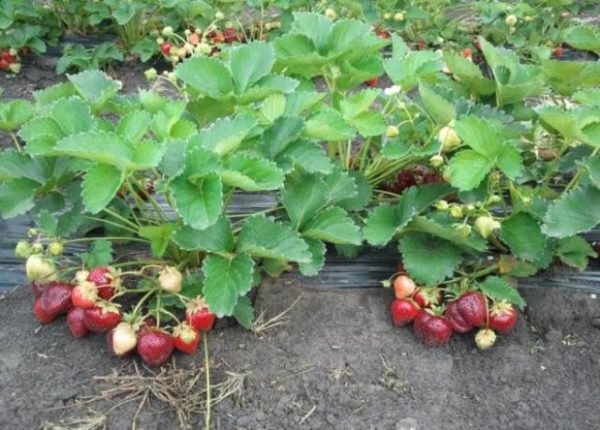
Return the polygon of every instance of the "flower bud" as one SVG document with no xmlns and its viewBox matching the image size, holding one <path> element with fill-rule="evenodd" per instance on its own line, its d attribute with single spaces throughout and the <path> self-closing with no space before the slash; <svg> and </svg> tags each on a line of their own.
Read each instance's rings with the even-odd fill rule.
<svg viewBox="0 0 600 430">
<path fill-rule="evenodd" d="M 38 254 L 32 255 L 27 259 L 26 266 L 26 274 L 28 279 L 31 280 L 44 281 L 44 282 L 56 280 L 57 278 L 56 269 L 52 261 Z"/>
<path fill-rule="evenodd" d="M 491 216 L 479 216 L 476 220 L 474 225 L 476 229 L 483 238 L 487 238 L 492 235 L 493 232 L 500 229 L 501 225 L 498 221 L 494 220 Z"/>
<path fill-rule="evenodd" d="M 438 211 L 446 211 L 449 209 L 449 205 L 447 201 L 443 200 L 442 200 L 435 202 L 435 206 Z"/>
<path fill-rule="evenodd" d="M 457 205 L 451 205 L 449 212 L 450 216 L 456 219 L 462 218 L 463 216 L 463 210 L 461 206 Z"/>
<path fill-rule="evenodd" d="M 440 166 L 444 163 L 444 159 L 441 155 L 437 154 L 437 155 L 432 156 L 429 160 L 430 165 L 434 167 L 438 167 Z"/>
<path fill-rule="evenodd" d="M 337 18 L 337 14 L 335 10 L 331 8 L 327 8 L 325 11 L 325 16 L 332 20 L 334 20 Z"/>
<path fill-rule="evenodd" d="M 452 126 L 449 125 L 444 127 L 439 131 L 438 135 L 438 139 L 442 144 L 442 152 L 450 152 L 454 150 L 460 146 L 461 141 L 456 132 Z"/>
<path fill-rule="evenodd" d="M 392 15 L 391 17 L 391 13 L 387 12 L 383 14 L 383 18 L 386 20 L 387 20 L 391 19 Z"/>
<path fill-rule="evenodd" d="M 161 32 L 163 36 L 167 37 L 172 35 L 174 31 L 172 27 L 170 26 L 165 26 L 162 30 L 162 32 Z"/>
<path fill-rule="evenodd" d="M 158 74 L 156 69 L 154 68 L 148 68 L 144 73 L 145 76 L 148 81 L 152 81 L 156 79 Z"/>
<path fill-rule="evenodd" d="M 508 26 L 511 27 L 515 26 L 518 20 L 516 16 L 512 14 L 506 17 L 505 21 Z"/>
<path fill-rule="evenodd" d="M 215 13 L 215 19 L 218 20 L 223 20 L 225 17 L 224 13 L 220 11 L 219 11 Z"/>
<path fill-rule="evenodd" d="M 15 256 L 19 258 L 24 258 L 24 259 L 28 258 L 31 254 L 31 247 L 27 241 L 23 240 L 18 242 L 15 248 Z"/>
<path fill-rule="evenodd" d="M 388 138 L 393 138 L 398 136 L 399 134 L 399 128 L 393 125 L 388 125 L 386 129 L 385 133 Z"/>
<path fill-rule="evenodd" d="M 43 253 L 43 245 L 39 243 L 34 243 L 31 247 L 31 254 L 39 254 Z"/>
<path fill-rule="evenodd" d="M 167 266 L 161 270 L 158 278 L 161 288 L 167 292 L 176 293 L 180 292 L 182 288 L 182 284 L 183 276 L 180 271 L 176 268 L 171 266 Z"/>
<path fill-rule="evenodd" d="M 456 224 L 454 227 L 457 232 L 461 237 L 465 238 L 469 236 L 472 230 L 471 226 L 468 224 Z"/>
<path fill-rule="evenodd" d="M 403 12 L 398 12 L 394 14 L 394 21 L 395 21 L 399 22 L 404 21 L 405 17 L 405 13 Z"/>
</svg>

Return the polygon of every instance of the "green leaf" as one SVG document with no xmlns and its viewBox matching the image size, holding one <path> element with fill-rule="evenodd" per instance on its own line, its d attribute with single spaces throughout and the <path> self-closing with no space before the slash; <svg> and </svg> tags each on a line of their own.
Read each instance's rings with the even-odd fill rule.
<svg viewBox="0 0 600 430">
<path fill-rule="evenodd" d="M 194 229 L 189 226 L 182 226 L 176 231 L 173 238 L 175 242 L 181 249 L 189 251 L 200 250 L 214 252 L 229 252 L 233 251 L 234 245 L 234 238 L 229 220 L 225 217 L 220 217 L 214 224 L 202 230 Z"/>
<path fill-rule="evenodd" d="M 218 219 L 221 214 L 223 201 L 222 200 L 222 184 L 218 174 L 210 174 L 192 183 L 182 176 L 175 179 L 170 183 L 170 187 L 178 213 L 183 219 L 185 223 L 193 228 L 201 230 L 213 225 Z"/>
<path fill-rule="evenodd" d="M 333 166 L 329 158 L 324 151 L 323 147 L 315 142 L 309 140 L 301 139 L 292 143 L 277 157 L 277 161 L 280 166 L 287 163 L 291 164 L 290 171 L 295 165 L 310 173 L 322 173 L 327 174 L 332 171 Z"/>
<path fill-rule="evenodd" d="M 347 214 L 344 210 L 338 207 L 329 207 L 316 215 L 306 224 L 302 230 L 302 236 L 337 244 L 349 244 L 360 245 L 362 241 L 362 235 L 360 229 Z"/>
<path fill-rule="evenodd" d="M 233 84 L 230 72 L 224 64 L 219 60 L 214 58 L 200 57 L 194 57 L 179 64 L 175 69 L 176 76 L 190 86 L 214 98 L 219 98 L 225 96 L 233 91 Z"/>
<path fill-rule="evenodd" d="M 309 262 L 305 263 L 299 263 L 298 267 L 303 276 L 313 276 L 317 275 L 323 266 L 325 262 L 325 258 L 326 248 L 325 244 L 321 241 L 312 239 L 304 239 L 308 245 L 308 250 L 311 254 L 311 258 Z"/>
<path fill-rule="evenodd" d="M 309 119 L 306 123 L 304 132 L 304 136 L 314 140 L 331 141 L 337 141 L 351 139 L 355 134 L 354 129 L 349 125 L 348 125 L 340 114 L 333 110 L 325 110 Z"/>
<path fill-rule="evenodd" d="M 457 115 L 454 105 L 441 96 L 435 93 L 431 86 L 421 84 L 419 87 L 419 93 L 422 103 L 429 114 L 437 124 L 444 125 L 448 124 L 452 120 L 456 119 Z"/>
<path fill-rule="evenodd" d="M 526 303 L 516 288 L 515 288 L 502 278 L 495 276 L 489 276 L 479 285 L 484 294 L 496 300 L 506 300 L 522 309 L 526 306 Z"/>
<path fill-rule="evenodd" d="M 16 179 L 0 184 L 0 215 L 5 219 L 14 217 L 25 213 L 34 207 L 34 192 L 40 185 L 36 182 L 29 179 L 22 178 L 20 179 Z"/>
<path fill-rule="evenodd" d="M 31 119 L 34 114 L 34 109 L 32 104 L 25 100 L 13 100 L 8 102 L 3 102 L 0 106 L 0 129 L 9 132 L 15 131 L 22 125 L 30 119 Z"/>
<path fill-rule="evenodd" d="M 148 130 L 149 127 L 152 120 L 151 114 L 145 111 L 134 111 L 122 117 L 118 125 L 116 130 L 119 135 L 131 142 L 137 142 L 142 139 Z"/>
<path fill-rule="evenodd" d="M 326 187 L 324 182 L 319 176 L 312 174 L 299 174 L 288 177 L 281 197 L 281 201 L 286 210 L 294 228 L 299 229 L 322 208 L 327 204 Z"/>
<path fill-rule="evenodd" d="M 256 215 L 247 219 L 244 223 L 238 238 L 238 249 L 251 255 L 256 257 L 269 258 L 307 263 L 311 261 L 311 256 L 307 245 L 296 232 L 284 224 L 278 223 L 273 220 L 262 215 Z"/>
<path fill-rule="evenodd" d="M 343 117 L 347 119 L 351 119 L 356 117 L 363 113 L 368 111 L 369 107 L 373 104 L 380 93 L 379 89 L 366 89 L 353 94 L 350 96 L 341 100 L 340 107 Z"/>
<path fill-rule="evenodd" d="M 241 94 L 258 81 L 269 74 L 275 60 L 274 50 L 270 44 L 256 41 L 239 46 L 231 50 L 230 68 L 237 94 Z"/>
<path fill-rule="evenodd" d="M 104 73 L 96 70 L 88 70 L 75 75 L 68 75 L 69 80 L 81 97 L 91 105 L 93 111 L 97 112 L 107 103 L 109 99 L 116 95 L 121 86 L 120 82 L 115 81 L 111 79 Z"/>
<path fill-rule="evenodd" d="M 326 188 L 326 195 L 329 203 L 336 203 L 347 200 L 347 199 L 356 197 L 358 193 L 358 189 L 354 177 L 349 174 L 349 173 L 338 166 L 328 175 L 324 177 Z"/>
<path fill-rule="evenodd" d="M 61 155 L 67 155 L 80 158 L 109 164 L 122 171 L 126 171 L 131 166 L 134 154 L 133 149 L 130 144 L 117 134 L 104 132 L 86 132 L 72 135 L 60 140 L 55 147 L 55 152 Z"/>
<path fill-rule="evenodd" d="M 462 150 L 452 157 L 449 164 L 452 185 L 462 191 L 468 191 L 476 188 L 486 176 L 493 166 L 492 162 L 486 157 L 473 150 Z"/>
<path fill-rule="evenodd" d="M 86 211 L 92 214 L 96 214 L 106 207 L 112 200 L 124 182 L 125 175 L 114 167 L 106 164 L 97 164 L 89 168 L 85 176 L 82 186 L 82 196 Z"/>
<path fill-rule="evenodd" d="M 240 296 L 244 296 L 252 287 L 252 279 L 254 268 L 254 263 L 248 255 L 241 253 L 232 258 L 227 258 L 217 255 L 212 254 L 207 256 L 204 260 L 202 268 L 204 276 L 204 296 L 211 311 L 220 317 L 232 315 L 237 304 Z"/>
<path fill-rule="evenodd" d="M 544 218 L 544 223 L 542 230 L 545 234 L 551 237 L 563 238 L 588 231 L 600 223 L 600 190 L 590 187 L 581 187 L 565 193 L 551 204 Z"/>
<path fill-rule="evenodd" d="M 278 168 L 276 164 L 262 157 L 239 153 L 237 153 L 227 159 L 224 168 L 220 173 L 223 183 L 232 187 L 236 187 L 246 191 L 259 191 L 274 190 L 283 187 L 284 176 L 282 171 Z"/>
<path fill-rule="evenodd" d="M 263 133 L 262 142 L 260 143 L 261 151 L 265 154 L 272 158 L 276 157 L 288 148 L 291 143 L 299 138 L 304 128 L 304 122 L 301 118 L 292 116 L 285 116 L 279 118 Z"/>
<path fill-rule="evenodd" d="M 379 246 L 384 246 L 392 240 L 397 230 L 399 224 L 396 214 L 396 209 L 389 204 L 385 203 L 379 205 L 369 213 L 364 230 L 365 239 L 372 245 Z"/>
<path fill-rule="evenodd" d="M 150 244 L 153 256 L 160 259 L 164 254 L 173 235 L 173 233 L 177 227 L 175 223 L 164 223 L 166 224 L 142 226 L 139 230 L 140 237 L 150 240 Z"/>
<path fill-rule="evenodd" d="M 52 165 L 49 160 L 41 157 L 33 158 L 26 154 L 15 150 L 5 150 L 0 153 L 0 180 L 23 178 L 31 179 L 43 185 L 52 175 Z"/>
<path fill-rule="evenodd" d="M 99 266 L 110 264 L 113 260 L 113 254 L 112 243 L 105 239 L 101 239 L 93 241 L 90 245 L 87 252 L 79 254 L 79 256 L 86 267 L 90 269 Z"/>
<path fill-rule="evenodd" d="M 228 118 L 217 120 L 208 128 L 201 130 L 190 142 L 190 147 L 197 146 L 209 149 L 221 155 L 223 155 L 236 149 L 256 124 L 256 120 L 246 114 L 240 114 L 232 118 Z"/>
<path fill-rule="evenodd" d="M 464 117 L 455 122 L 455 129 L 459 137 L 474 150 L 478 153 L 485 156 L 490 159 L 493 159 L 499 155 L 503 148 L 503 140 L 498 131 L 498 125 L 489 120 L 473 116 Z"/>
<path fill-rule="evenodd" d="M 246 329 L 250 329 L 254 320 L 254 309 L 250 300 L 247 296 L 240 296 L 238 301 L 233 311 L 233 316 L 240 325 Z"/>
<path fill-rule="evenodd" d="M 58 220 L 49 210 L 43 209 L 45 210 L 40 211 L 35 218 L 36 226 L 48 236 L 58 236 Z"/>
<path fill-rule="evenodd" d="M 530 215 L 524 212 L 520 212 L 512 215 L 503 221 L 500 235 L 500 239 L 506 243 L 514 255 L 523 260 L 528 261 L 537 261 L 545 252 L 548 245 L 546 237 L 542 234 L 540 225 L 538 221 Z"/>
<path fill-rule="evenodd" d="M 399 241 L 399 249 L 402 254 L 402 261 L 410 276 L 418 283 L 429 285 L 435 285 L 444 280 L 452 275 L 460 263 L 461 259 L 461 250 L 449 242 L 427 234 L 414 232 L 403 234 Z"/>
<path fill-rule="evenodd" d="M 558 242 L 556 248 L 556 255 L 560 258 L 562 262 L 572 267 L 583 270 L 587 267 L 589 258 L 596 258 L 598 255 L 587 241 L 583 238 L 579 236 L 568 236 L 570 237 L 561 238 Z"/>
<path fill-rule="evenodd" d="M 262 106 L 260 112 L 268 122 L 273 122 L 284 114 L 286 103 L 286 97 L 282 94 L 272 94 L 265 99 Z"/>
<path fill-rule="evenodd" d="M 441 224 L 431 219 L 421 216 L 416 216 L 407 226 L 407 230 L 423 232 L 433 236 L 438 237 L 447 241 L 466 252 L 473 254 L 481 253 L 487 249 L 487 242 L 482 238 L 472 234 L 472 235 L 465 237 L 451 226 Z"/>
</svg>

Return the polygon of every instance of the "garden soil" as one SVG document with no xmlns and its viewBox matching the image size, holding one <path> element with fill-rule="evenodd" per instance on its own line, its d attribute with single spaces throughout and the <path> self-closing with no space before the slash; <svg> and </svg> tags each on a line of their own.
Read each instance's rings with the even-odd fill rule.
<svg viewBox="0 0 600 430">
<path fill-rule="evenodd" d="M 290 277 L 275 281 L 267 279 L 258 290 L 256 310 L 265 312 L 265 321 L 288 309 L 280 324 L 257 335 L 232 324 L 220 324 L 208 337 L 214 385 L 229 379 L 232 374 L 246 374 L 243 387 L 212 409 L 212 429 L 419 429 L 558 429 L 589 430 L 600 428 L 600 300 L 587 293 L 547 288 L 528 288 L 521 291 L 529 304 L 512 333 L 500 337 L 494 349 L 483 352 L 476 349 L 472 335 L 455 336 L 445 348 L 429 348 L 417 342 L 411 327 L 395 328 L 391 324 L 388 310 L 392 291 L 380 289 L 313 289 Z M 149 374 L 137 358 L 119 359 L 108 354 L 103 335 L 94 335 L 78 340 L 72 338 L 63 318 L 53 324 L 40 327 L 32 313 L 33 298 L 26 286 L 0 295 L 0 429 L 20 430 L 41 429 L 180 429 L 180 421 L 174 409 L 150 395 L 140 407 L 140 399 L 124 403 L 122 398 L 83 403 L 111 387 L 94 381 L 94 377 L 114 374 L 133 375 L 135 361 L 141 373 Z M 30 97 L 32 92 L 65 78 L 54 76 L 52 63 L 24 64 L 24 73 L 13 79 L 0 78 L 5 97 Z M 198 368 L 201 373 L 196 384 L 204 389 L 204 356 L 200 350 L 194 358 L 176 354 L 166 370 Z M 144 85 L 143 67 L 126 64 L 114 70 L 130 92 Z M 195 414 L 191 420 L 192 428 L 203 428 L 204 416 Z"/>
</svg>

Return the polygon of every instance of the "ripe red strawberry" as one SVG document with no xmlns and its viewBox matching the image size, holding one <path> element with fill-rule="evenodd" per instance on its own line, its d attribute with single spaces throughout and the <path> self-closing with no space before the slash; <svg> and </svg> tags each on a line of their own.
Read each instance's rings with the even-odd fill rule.
<svg viewBox="0 0 600 430">
<path fill-rule="evenodd" d="M 189 354 L 193 354 L 197 350 L 201 337 L 200 333 L 192 328 L 189 324 L 183 323 L 175 328 L 173 335 L 175 348 L 184 353 Z"/>
<path fill-rule="evenodd" d="M 99 332 L 109 330 L 117 326 L 121 320 L 121 314 L 117 307 L 110 304 L 100 303 L 94 307 L 85 310 L 85 324 L 90 331 Z"/>
<path fill-rule="evenodd" d="M 454 331 L 462 334 L 470 331 L 473 327 L 466 323 L 458 308 L 458 301 L 453 301 L 446 304 L 445 315 L 446 318 L 452 327 Z"/>
<path fill-rule="evenodd" d="M 41 302 L 41 298 L 37 298 L 34 303 L 34 314 L 36 318 L 39 322 L 43 324 L 47 324 L 51 322 L 58 316 L 49 312 L 42 306 Z"/>
<path fill-rule="evenodd" d="M 223 33 L 220 31 L 216 31 L 209 35 L 211 36 L 213 44 L 220 44 L 224 42 L 225 40 Z"/>
<path fill-rule="evenodd" d="M 462 49 L 461 53 L 464 58 L 467 58 L 472 59 L 473 53 L 472 55 L 472 50 L 469 48 L 466 48 Z"/>
<path fill-rule="evenodd" d="M 5 60 L 4 59 L 0 59 L 0 70 L 4 71 L 8 70 L 9 67 L 9 63 Z"/>
<path fill-rule="evenodd" d="M 158 366 L 167 360 L 171 356 L 174 346 L 174 342 L 171 335 L 159 329 L 152 328 L 148 328 L 140 332 L 137 344 L 137 352 L 147 364 L 154 366 Z"/>
<path fill-rule="evenodd" d="M 85 324 L 85 309 L 75 307 L 70 310 L 67 315 L 67 323 L 73 336 L 76 337 L 82 337 L 88 334 L 89 330 Z"/>
<path fill-rule="evenodd" d="M 171 44 L 168 42 L 164 42 L 160 44 L 160 49 L 164 56 L 169 56 L 171 52 Z"/>
<path fill-rule="evenodd" d="M 564 49 L 561 47 L 556 47 L 552 52 L 552 56 L 557 58 L 561 58 L 564 54 Z"/>
<path fill-rule="evenodd" d="M 98 289 L 98 296 L 105 300 L 109 300 L 114 296 L 116 289 L 120 284 L 120 280 L 116 271 L 110 267 L 106 266 L 98 266 L 90 271 L 86 280 L 95 284 Z"/>
<path fill-rule="evenodd" d="M 377 36 L 382 39 L 388 39 L 392 36 L 390 34 L 387 30 L 381 30 L 377 32 Z"/>
<path fill-rule="evenodd" d="M 374 77 L 374 78 L 369 79 L 366 81 L 365 82 L 366 85 L 370 87 L 377 87 L 378 83 L 379 83 L 379 79 L 378 77 Z"/>
<path fill-rule="evenodd" d="M 71 299 L 73 306 L 85 309 L 91 308 L 95 306 L 98 299 L 98 289 L 93 283 L 89 282 L 85 282 L 77 285 L 72 289 L 71 295 Z"/>
<path fill-rule="evenodd" d="M 418 288 L 412 299 L 417 303 L 420 308 L 430 308 L 435 305 L 438 305 L 442 303 L 442 292 L 438 288 L 433 287 L 429 288 Z"/>
<path fill-rule="evenodd" d="M 436 315 L 434 315 L 425 310 L 422 310 L 415 319 L 414 326 L 414 331 L 416 336 L 427 345 L 432 346 L 441 346 L 447 343 L 453 334 L 452 328 L 449 322 L 443 317 Z"/>
<path fill-rule="evenodd" d="M 424 50 L 426 47 L 426 43 L 423 39 L 419 39 L 421 40 L 418 40 L 416 46 L 418 50 Z"/>
<path fill-rule="evenodd" d="M 487 302 L 485 296 L 479 292 L 471 291 L 462 295 L 456 300 L 457 304 L 456 308 L 458 312 L 462 317 L 464 323 L 471 327 L 480 327 L 485 325 L 487 314 Z"/>
<path fill-rule="evenodd" d="M 40 297 L 43 292 L 46 288 L 48 284 L 42 283 L 44 282 L 36 281 L 35 280 L 31 282 L 30 287 L 33 294 L 36 298 Z"/>
<path fill-rule="evenodd" d="M 392 318 L 394 325 L 398 326 L 402 326 L 407 324 L 413 322 L 420 312 L 420 311 L 412 301 L 405 299 L 401 298 L 397 298 L 392 302 L 391 306 L 391 310 Z"/>
<path fill-rule="evenodd" d="M 107 332 L 107 345 L 110 351 L 116 355 L 122 357 L 130 353 L 137 346 L 137 336 L 136 329 L 130 324 L 125 322 L 121 322 L 114 328 Z"/>
<path fill-rule="evenodd" d="M 237 31 L 233 28 L 225 28 L 223 32 L 223 41 L 228 44 L 230 44 L 239 41 L 239 36 Z"/>
<path fill-rule="evenodd" d="M 413 295 L 416 289 L 416 285 L 412 279 L 405 275 L 398 275 L 394 280 L 393 285 L 395 297 L 399 299 L 409 297 Z"/>
<path fill-rule="evenodd" d="M 406 189 L 417 184 L 416 176 L 412 171 L 408 170 L 403 170 L 397 173 L 395 182 L 389 186 L 390 191 L 400 194 Z"/>
<path fill-rule="evenodd" d="M 492 306 L 489 315 L 489 319 L 488 323 L 490 328 L 499 332 L 509 332 L 514 326 L 517 319 L 517 312 L 511 304 L 505 301 L 502 301 Z"/>
<path fill-rule="evenodd" d="M 209 309 L 205 301 L 201 298 L 196 298 L 188 303 L 186 311 L 186 322 L 194 329 L 200 331 L 207 332 L 211 330 L 214 324 L 216 317 Z"/>
<path fill-rule="evenodd" d="M 72 285 L 57 281 L 49 282 L 46 288 L 39 297 L 40 305 L 44 310 L 46 312 L 52 315 L 56 316 L 67 313 L 72 306 L 71 299 L 71 295 Z"/>
</svg>

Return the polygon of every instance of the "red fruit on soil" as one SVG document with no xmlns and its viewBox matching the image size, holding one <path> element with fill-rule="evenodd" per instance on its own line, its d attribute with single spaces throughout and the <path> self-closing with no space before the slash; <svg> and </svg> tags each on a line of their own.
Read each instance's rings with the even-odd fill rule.
<svg viewBox="0 0 600 430">
<path fill-rule="evenodd" d="M 239 36 L 237 31 L 233 28 L 225 28 L 223 32 L 223 38 L 224 42 L 230 44 L 239 41 Z"/>
<path fill-rule="evenodd" d="M 175 348 L 184 353 L 189 354 L 193 354 L 197 350 L 201 337 L 200 333 L 193 329 L 188 323 L 183 323 L 176 327 L 173 334 Z"/>
<path fill-rule="evenodd" d="M 377 32 L 377 36 L 382 39 L 389 39 L 391 36 L 389 32 L 385 30 L 381 30 Z"/>
<path fill-rule="evenodd" d="M 67 323 L 73 336 L 76 337 L 82 337 L 88 334 L 89 330 L 85 324 L 85 309 L 75 307 L 70 310 L 67 315 Z"/>
<path fill-rule="evenodd" d="M 74 306 L 80 308 L 86 309 L 91 308 L 95 306 L 98 299 L 98 289 L 93 283 L 89 282 L 85 282 L 85 283 L 77 285 L 72 289 L 71 294 L 71 300 Z"/>
<path fill-rule="evenodd" d="M 171 45 L 169 42 L 164 42 L 160 44 L 160 49 L 164 56 L 168 56 L 170 55 L 172 46 Z"/>
<path fill-rule="evenodd" d="M 36 298 L 40 297 L 43 292 L 46 288 L 47 286 L 48 285 L 39 281 L 32 281 L 30 285 L 31 290 L 33 294 Z"/>
<path fill-rule="evenodd" d="M 473 53 L 472 55 L 472 50 L 469 48 L 466 48 L 462 49 L 461 53 L 464 58 L 471 58 L 472 60 Z"/>
<path fill-rule="evenodd" d="M 458 308 L 458 301 L 453 301 L 446 304 L 445 312 L 445 316 L 448 321 L 452 327 L 454 331 L 462 334 L 470 331 L 473 327 L 467 323 L 465 321 Z"/>
<path fill-rule="evenodd" d="M 55 316 L 67 313 L 72 308 L 71 295 L 72 285 L 56 281 L 54 281 L 49 283 L 39 298 L 40 304 L 45 311 Z"/>
<path fill-rule="evenodd" d="M 0 59 L 6 61 L 9 65 L 18 61 L 18 60 L 17 56 L 14 56 L 10 54 L 10 50 L 6 49 L 0 53 Z"/>
<path fill-rule="evenodd" d="M 398 326 L 402 326 L 407 324 L 413 322 L 420 312 L 413 302 L 407 299 L 397 298 L 392 302 L 391 306 L 391 310 L 392 318 L 394 325 Z"/>
<path fill-rule="evenodd" d="M 379 82 L 379 78 L 377 77 L 373 78 L 372 78 L 365 81 L 365 84 L 370 87 L 377 87 L 377 86 Z"/>
<path fill-rule="evenodd" d="M 9 64 L 6 60 L 2 59 L 0 59 L 0 70 L 4 71 L 8 70 Z"/>
<path fill-rule="evenodd" d="M 186 311 L 186 322 L 194 329 L 200 331 L 207 332 L 211 330 L 214 324 L 216 317 L 209 309 L 205 301 L 199 298 L 191 301 L 188 305 Z"/>
<path fill-rule="evenodd" d="M 457 304 L 457 310 L 466 324 L 472 327 L 480 327 L 485 325 L 487 314 L 487 302 L 485 296 L 479 292 L 471 291 L 462 295 L 456 300 Z"/>
<path fill-rule="evenodd" d="M 212 42 L 215 44 L 219 44 L 224 43 L 225 40 L 224 35 L 221 31 L 215 31 L 209 36 L 212 38 Z"/>
<path fill-rule="evenodd" d="M 396 298 L 400 299 L 412 296 L 416 289 L 416 285 L 412 279 L 405 275 L 400 275 L 395 278 L 393 283 L 394 293 Z"/>
<path fill-rule="evenodd" d="M 554 57 L 561 58 L 564 54 L 564 49 L 561 47 L 556 47 L 552 52 L 552 56 Z"/>
<path fill-rule="evenodd" d="M 41 298 L 37 298 L 34 303 L 34 314 L 36 318 L 39 322 L 43 324 L 47 324 L 53 321 L 56 317 L 56 315 L 49 312 L 42 306 L 41 302 Z"/>
<path fill-rule="evenodd" d="M 504 301 L 496 304 L 490 309 L 488 324 L 490 328 L 499 332 L 509 332 L 514 326 L 517 319 L 517 313 L 514 307 L 509 303 Z"/>
<path fill-rule="evenodd" d="M 171 335 L 159 329 L 147 329 L 140 333 L 137 344 L 137 352 L 147 364 L 154 366 L 158 366 L 165 362 L 171 355 L 174 347 L 174 342 Z"/>
<path fill-rule="evenodd" d="M 90 331 L 99 332 L 109 330 L 117 326 L 121 320 L 121 313 L 115 306 L 107 304 L 101 304 L 85 310 L 85 324 Z"/>
<path fill-rule="evenodd" d="M 451 325 L 444 317 L 433 315 L 426 311 L 422 310 L 415 319 L 414 326 L 415 335 L 423 342 L 427 345 L 432 346 L 441 346 L 447 343 L 451 337 L 453 333 Z"/>
<path fill-rule="evenodd" d="M 442 303 L 442 292 L 438 288 L 433 287 L 429 288 L 418 288 L 414 295 L 413 299 L 419 307 L 424 308 L 429 308 L 435 305 L 438 305 Z"/>
</svg>

